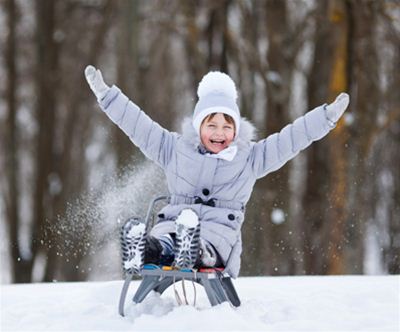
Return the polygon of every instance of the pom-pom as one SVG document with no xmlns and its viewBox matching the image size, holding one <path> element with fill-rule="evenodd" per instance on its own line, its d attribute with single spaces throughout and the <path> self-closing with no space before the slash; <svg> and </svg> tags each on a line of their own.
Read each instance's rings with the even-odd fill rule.
<svg viewBox="0 0 400 332">
<path fill-rule="evenodd" d="M 237 92 L 235 84 L 231 78 L 227 74 L 217 71 L 212 71 L 204 76 L 199 84 L 197 92 L 199 99 L 211 93 L 222 93 L 230 97 L 235 100 L 237 99 Z"/>
</svg>

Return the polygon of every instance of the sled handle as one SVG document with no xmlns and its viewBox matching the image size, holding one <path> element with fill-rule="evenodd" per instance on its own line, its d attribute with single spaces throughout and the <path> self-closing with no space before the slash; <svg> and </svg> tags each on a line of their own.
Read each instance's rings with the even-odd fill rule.
<svg viewBox="0 0 400 332">
<path fill-rule="evenodd" d="M 170 199 L 170 196 L 164 195 L 163 196 L 159 196 L 153 199 L 150 204 L 145 218 L 146 230 L 148 231 L 150 227 L 150 219 L 155 203 L 162 200 L 166 200 L 168 203 Z"/>
</svg>

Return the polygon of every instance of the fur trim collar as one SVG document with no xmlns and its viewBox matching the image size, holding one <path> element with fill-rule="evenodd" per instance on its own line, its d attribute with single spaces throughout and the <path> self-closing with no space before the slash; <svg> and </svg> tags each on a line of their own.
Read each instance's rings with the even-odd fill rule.
<svg viewBox="0 0 400 332">
<path fill-rule="evenodd" d="M 256 139 L 256 128 L 251 122 L 246 119 L 242 117 L 240 120 L 240 128 L 238 136 L 235 138 L 234 142 L 238 147 L 239 149 L 243 146 L 248 144 Z M 199 136 L 196 132 L 192 124 L 192 117 L 187 117 L 183 120 L 182 127 L 182 135 L 184 139 L 190 143 L 196 148 L 200 145 L 201 141 Z"/>
</svg>

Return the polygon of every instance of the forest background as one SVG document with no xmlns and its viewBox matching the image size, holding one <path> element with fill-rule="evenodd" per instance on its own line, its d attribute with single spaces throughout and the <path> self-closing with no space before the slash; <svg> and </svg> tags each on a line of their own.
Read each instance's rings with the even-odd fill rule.
<svg viewBox="0 0 400 332">
<path fill-rule="evenodd" d="M 350 106 L 332 133 L 306 150 L 278 171 L 257 182 L 246 212 L 246 219 L 242 229 L 244 245 L 240 275 L 400 274 L 400 2 L 393 0 L 148 0 L 0 0 L 0 185 L 1 283 L 65 280 L 108 280 L 122 277 L 118 249 L 118 229 L 129 215 L 144 215 L 151 197 L 167 192 L 163 176 L 100 110 L 84 79 L 83 70 L 90 63 L 102 70 L 106 82 L 117 85 L 156 121 L 166 128 L 179 132 L 182 119 L 191 115 L 196 99 L 197 83 L 208 70 L 221 70 L 232 76 L 239 90 L 239 103 L 242 114 L 256 125 L 260 139 L 279 130 L 307 111 L 323 103 L 332 101 L 343 90 L 350 94 Z"/>
</svg>

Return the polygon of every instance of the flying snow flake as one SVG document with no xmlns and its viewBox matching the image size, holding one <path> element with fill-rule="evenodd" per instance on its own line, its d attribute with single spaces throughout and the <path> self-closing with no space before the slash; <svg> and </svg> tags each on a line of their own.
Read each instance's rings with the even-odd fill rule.
<svg viewBox="0 0 400 332">
<path fill-rule="evenodd" d="M 267 74 L 267 79 L 271 82 L 277 84 L 283 83 L 282 82 L 282 78 L 281 76 L 278 72 L 274 71 L 269 71 Z"/>
<path fill-rule="evenodd" d="M 58 194 L 59 193 L 60 193 L 63 187 L 62 182 L 58 174 L 54 173 L 52 173 L 48 176 L 49 190 L 50 192 L 53 196 Z"/>
<path fill-rule="evenodd" d="M 344 119 L 345 123 L 347 126 L 351 126 L 354 122 L 355 120 L 354 114 L 352 113 L 345 113 L 344 115 Z"/>
<path fill-rule="evenodd" d="M 285 222 L 285 214 L 283 210 L 278 208 L 276 208 L 272 210 L 271 215 L 271 220 L 273 224 L 279 225 Z"/>
</svg>

